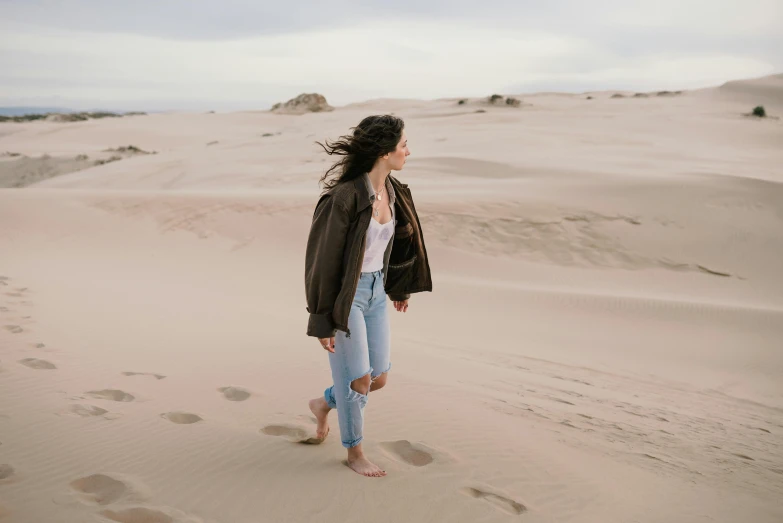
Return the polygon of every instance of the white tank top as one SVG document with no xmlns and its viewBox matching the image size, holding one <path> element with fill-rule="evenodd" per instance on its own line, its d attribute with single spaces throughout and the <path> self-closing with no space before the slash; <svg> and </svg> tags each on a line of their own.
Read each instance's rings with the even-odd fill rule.
<svg viewBox="0 0 783 523">
<path fill-rule="evenodd" d="M 394 225 L 393 216 L 387 223 L 381 224 L 372 217 L 366 235 L 366 244 L 363 262 L 361 272 L 373 272 L 382 270 L 384 261 L 384 253 L 392 236 Z"/>
</svg>

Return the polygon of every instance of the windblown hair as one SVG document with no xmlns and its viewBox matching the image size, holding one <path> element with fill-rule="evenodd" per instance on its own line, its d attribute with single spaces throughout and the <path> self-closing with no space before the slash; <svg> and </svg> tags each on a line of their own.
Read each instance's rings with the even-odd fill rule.
<svg viewBox="0 0 783 523">
<path fill-rule="evenodd" d="M 403 119 L 390 115 L 373 115 L 363 119 L 356 127 L 352 127 L 353 133 L 339 137 L 336 141 L 325 140 L 325 144 L 316 141 L 329 155 L 337 155 L 342 157 L 328 169 L 321 178 L 320 183 L 324 184 L 324 190 L 329 190 L 340 184 L 354 179 L 371 170 L 378 158 L 395 150 L 401 138 L 404 127 Z"/>
</svg>

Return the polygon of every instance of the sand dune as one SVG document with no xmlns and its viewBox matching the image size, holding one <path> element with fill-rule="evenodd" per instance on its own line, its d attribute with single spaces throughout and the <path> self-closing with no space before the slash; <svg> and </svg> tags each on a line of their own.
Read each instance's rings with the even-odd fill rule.
<svg viewBox="0 0 783 523">
<path fill-rule="evenodd" d="M 519 96 L 527 105 L 469 112 L 455 101 L 372 100 L 326 113 L 294 116 L 263 113 L 155 115 L 121 120 L 0 125 L 0 150 L 70 159 L 130 144 L 159 154 L 135 156 L 46 179 L 27 188 L 0 190 L 0 517 L 0 521 L 236 522 L 279 521 L 524 521 L 539 522 L 674 521 L 777 522 L 783 519 L 783 353 L 778 349 L 783 331 L 783 172 L 783 127 L 779 120 L 750 120 L 740 114 L 758 97 L 774 112 L 779 76 L 668 96 L 611 98 L 612 93 Z M 414 296 L 407 314 L 392 313 L 394 365 L 386 388 L 369 396 L 365 449 L 389 474 L 381 480 L 363 479 L 344 466 L 334 413 L 330 437 L 318 441 L 307 401 L 329 385 L 328 363 L 315 341 L 306 337 L 302 274 L 305 239 L 326 158 L 312 142 L 343 133 L 364 115 L 392 111 L 405 118 L 413 156 L 400 176 L 413 190 L 431 256 L 435 293 Z"/>
<path fill-rule="evenodd" d="M 726 83 L 719 88 L 720 93 L 736 100 L 746 101 L 752 104 L 765 104 L 778 110 L 783 109 L 783 74 L 779 74 L 751 80 L 745 80 L 731 81 Z"/>
</svg>

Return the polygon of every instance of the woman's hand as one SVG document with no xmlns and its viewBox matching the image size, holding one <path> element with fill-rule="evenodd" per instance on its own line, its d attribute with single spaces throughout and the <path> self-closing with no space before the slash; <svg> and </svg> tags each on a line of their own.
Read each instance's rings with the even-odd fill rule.
<svg viewBox="0 0 783 523">
<path fill-rule="evenodd" d="M 395 308 L 398 312 L 406 312 L 408 308 L 408 301 L 410 300 L 405 300 L 403 301 L 393 301 L 393 304 Z"/>
<path fill-rule="evenodd" d="M 335 337 L 331 337 L 329 338 L 319 338 L 319 342 L 324 350 L 326 350 L 329 352 L 334 353 L 335 343 Z"/>
</svg>

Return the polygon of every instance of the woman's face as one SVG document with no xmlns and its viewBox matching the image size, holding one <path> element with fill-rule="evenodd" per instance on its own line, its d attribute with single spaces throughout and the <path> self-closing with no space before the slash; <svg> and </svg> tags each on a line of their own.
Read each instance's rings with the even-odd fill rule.
<svg viewBox="0 0 783 523">
<path fill-rule="evenodd" d="M 406 157 L 411 154 L 407 144 L 407 138 L 404 131 L 403 132 L 401 138 L 394 151 L 387 154 L 388 158 L 389 166 L 392 170 L 396 170 L 398 171 L 402 169 L 406 161 Z"/>
</svg>

